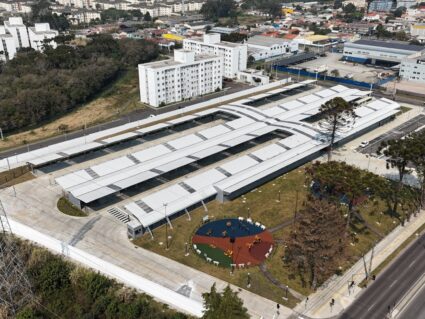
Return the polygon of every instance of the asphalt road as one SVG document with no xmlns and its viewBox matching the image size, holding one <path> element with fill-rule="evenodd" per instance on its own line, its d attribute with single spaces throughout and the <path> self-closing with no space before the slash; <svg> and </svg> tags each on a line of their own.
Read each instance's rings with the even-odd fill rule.
<svg viewBox="0 0 425 319">
<path fill-rule="evenodd" d="M 368 146 L 363 148 L 360 147 L 355 150 L 365 154 L 372 154 L 376 153 L 380 145 L 383 141 L 387 141 L 393 139 L 398 139 L 425 125 L 425 115 L 421 114 L 415 117 L 414 117 L 395 128 L 381 135 L 370 141 Z"/>
<path fill-rule="evenodd" d="M 425 319 L 425 286 L 423 286 L 419 292 L 415 295 L 414 299 L 412 299 L 404 309 L 398 316 L 398 318 L 403 319 Z"/>
<path fill-rule="evenodd" d="M 377 276 L 376 281 L 371 284 L 357 299 L 338 319 L 383 319 L 388 318 L 394 307 L 421 276 L 425 271 L 425 234 L 423 234 L 411 245 L 382 273 Z M 405 319 L 423 319 L 424 317 L 418 317 L 415 313 L 413 317 L 399 317 Z M 425 306 L 422 298 L 418 303 L 422 302 L 422 308 Z"/>
<path fill-rule="evenodd" d="M 226 83 L 227 87 L 225 90 L 192 100 L 178 103 L 168 106 L 156 109 L 147 107 L 143 109 L 137 110 L 123 116 L 118 119 L 112 121 L 86 128 L 85 130 L 80 130 L 57 136 L 22 146 L 1 152 L 0 153 L 0 159 L 34 150 L 75 138 L 81 137 L 86 135 L 104 130 L 128 123 L 148 118 L 151 114 L 156 115 L 182 108 L 191 105 L 209 100 L 215 98 L 237 92 L 247 88 L 247 85 L 234 82 Z"/>
</svg>

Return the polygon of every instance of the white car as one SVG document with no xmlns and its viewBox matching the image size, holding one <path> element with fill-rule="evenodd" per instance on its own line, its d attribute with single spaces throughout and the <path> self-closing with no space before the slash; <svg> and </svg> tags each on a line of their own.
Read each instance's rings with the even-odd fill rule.
<svg viewBox="0 0 425 319">
<path fill-rule="evenodd" d="M 151 114 L 150 113 L 149 118 L 153 118 L 157 116 L 153 114 Z"/>
<path fill-rule="evenodd" d="M 364 141 L 360 143 L 360 147 L 363 148 L 364 148 L 369 145 L 369 142 L 368 141 Z"/>
</svg>

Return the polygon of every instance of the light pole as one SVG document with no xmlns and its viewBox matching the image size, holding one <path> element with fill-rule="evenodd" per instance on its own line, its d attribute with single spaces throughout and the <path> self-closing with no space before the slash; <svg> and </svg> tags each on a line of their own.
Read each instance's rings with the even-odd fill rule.
<svg viewBox="0 0 425 319">
<path fill-rule="evenodd" d="M 0 134 L 1 140 L 4 140 L 3 132 L 1 128 L 0 129 Z"/>
<path fill-rule="evenodd" d="M 165 222 L 166 220 L 165 227 L 165 234 L 166 250 L 170 249 L 169 248 L 168 239 L 168 222 L 166 213 L 167 203 L 165 203 L 163 204 L 164 208 Z"/>
</svg>

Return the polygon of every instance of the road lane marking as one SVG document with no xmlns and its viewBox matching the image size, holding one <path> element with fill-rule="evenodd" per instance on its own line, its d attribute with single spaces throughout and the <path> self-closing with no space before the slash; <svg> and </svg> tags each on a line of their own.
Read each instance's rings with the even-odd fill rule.
<svg viewBox="0 0 425 319">
<path fill-rule="evenodd" d="M 399 280 L 397 279 L 393 281 L 393 283 L 388 287 L 390 288 Z"/>
<path fill-rule="evenodd" d="M 374 307 L 376 303 L 372 304 L 367 310 L 368 313 L 373 307 Z"/>
<path fill-rule="evenodd" d="M 416 259 L 415 259 L 409 264 L 408 268 L 410 268 L 416 261 Z"/>
</svg>

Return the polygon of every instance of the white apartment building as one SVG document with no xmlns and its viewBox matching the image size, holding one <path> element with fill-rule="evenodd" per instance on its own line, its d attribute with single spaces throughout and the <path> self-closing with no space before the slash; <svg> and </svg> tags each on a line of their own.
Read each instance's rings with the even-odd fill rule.
<svg viewBox="0 0 425 319">
<path fill-rule="evenodd" d="M 21 17 L 10 17 L 9 20 L 4 22 L 4 26 L 0 26 L 0 53 L 0 59 L 6 61 L 14 58 L 18 49 L 31 47 L 35 50 L 41 51 L 43 49 L 44 41 L 50 39 L 49 43 L 52 47 L 56 47 L 57 45 L 53 39 L 59 34 L 57 30 L 51 30 L 49 23 L 36 23 L 34 27 L 27 27 L 24 25 Z"/>
<path fill-rule="evenodd" d="M 12 59 L 15 55 L 17 50 L 16 49 L 15 41 L 12 35 L 6 32 L 6 30 L 4 26 L 0 26 L 0 60 L 6 61 Z"/>
<path fill-rule="evenodd" d="M 180 101 L 202 95 L 210 93 L 222 88 L 223 70 L 223 57 L 219 56 L 204 54 L 195 55 L 195 52 L 184 50 L 175 50 L 173 59 L 142 64 L 138 66 L 139 71 L 140 101 L 156 107 Z"/>
<path fill-rule="evenodd" d="M 253 57 L 256 61 L 270 58 L 283 55 L 290 55 L 296 53 L 298 50 L 298 43 L 294 41 L 290 41 L 280 38 L 276 38 L 265 36 L 258 35 L 249 38 L 246 42 L 248 49 L 249 55 Z"/>
<path fill-rule="evenodd" d="M 51 30 L 50 27 L 49 23 L 35 23 L 35 27 L 28 27 L 28 33 L 31 47 L 37 51 L 41 51 L 43 48 L 44 41 L 47 40 L 51 39 L 51 41 L 49 41 L 49 45 L 51 45 L 55 49 L 57 45 L 56 42 L 52 40 L 59 34 L 59 32 L 55 30 Z"/>
<path fill-rule="evenodd" d="M 21 48 L 30 47 L 29 36 L 28 38 L 27 28 L 23 23 L 23 21 L 21 17 L 11 17 L 6 21 L 4 22 L 4 26 L 7 32 L 13 36 L 15 43 L 15 45 L 17 49 Z"/>
<path fill-rule="evenodd" d="M 203 38 L 199 38 L 185 39 L 183 42 L 183 48 L 186 50 L 193 51 L 197 54 L 211 54 L 217 56 L 222 56 L 224 65 L 223 71 L 226 78 L 236 78 L 239 71 L 244 71 L 247 67 L 247 45 L 228 42 L 221 42 L 221 38 L 220 34 L 214 33 L 208 33 L 210 34 L 205 34 Z"/>
<path fill-rule="evenodd" d="M 425 83 L 425 56 L 420 57 L 422 58 L 412 59 L 406 59 L 401 62 L 399 74 L 400 76 L 403 80 L 419 82 Z"/>
<path fill-rule="evenodd" d="M 3 9 L 8 12 L 21 13 L 29 13 L 33 10 L 31 8 L 32 2 L 28 1 L 21 1 L 5 0 L 1 0 L 0 3 L 0 9 Z"/>
</svg>

